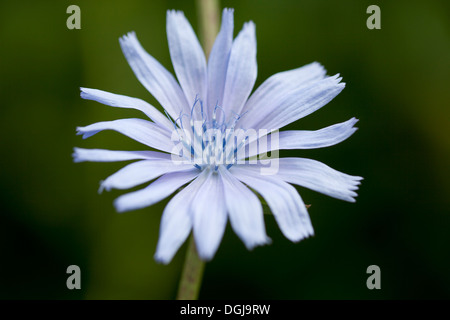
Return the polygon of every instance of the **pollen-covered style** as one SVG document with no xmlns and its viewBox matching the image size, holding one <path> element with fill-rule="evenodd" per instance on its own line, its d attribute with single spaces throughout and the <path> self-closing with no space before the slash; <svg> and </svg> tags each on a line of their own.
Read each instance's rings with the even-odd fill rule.
<svg viewBox="0 0 450 320">
<path fill-rule="evenodd" d="M 144 100 L 93 89 L 81 88 L 81 97 L 114 107 L 131 108 L 142 111 L 149 119 L 124 119 L 101 122 L 77 128 L 77 133 L 86 138 L 104 130 L 114 130 L 141 143 L 151 150 L 137 151 L 120 151 L 74 148 L 74 162 L 95 161 L 101 162 L 137 160 L 102 181 L 100 189 L 126 189 L 150 182 L 148 187 L 117 197 L 114 204 L 118 212 L 122 212 L 149 206 L 175 193 L 163 212 L 155 259 L 168 264 L 192 230 L 199 256 L 206 261 L 213 257 L 221 241 L 228 219 L 234 231 L 242 240 L 248 249 L 271 242 L 265 230 L 262 206 L 256 192 L 263 197 L 269 206 L 283 234 L 294 243 L 314 234 L 304 202 L 291 183 L 340 199 L 353 202 L 361 177 L 347 175 L 333 169 L 318 161 L 302 158 L 279 158 L 273 156 L 277 150 L 321 148 L 340 143 L 355 132 L 356 118 L 315 131 L 277 131 L 282 127 L 310 114 L 332 100 L 345 86 L 337 75 L 328 77 L 320 63 L 312 63 L 303 67 L 273 75 L 251 94 L 257 74 L 255 24 L 247 22 L 233 40 L 233 9 L 224 9 L 222 19 L 222 25 L 207 62 L 196 35 L 182 12 L 172 11 L 167 12 L 167 34 L 170 54 L 177 79 L 143 49 L 133 32 L 120 38 L 120 44 L 127 60 L 138 79 L 165 109 L 166 116 Z M 270 151 L 273 155 L 262 160 L 259 156 Z"/>
</svg>

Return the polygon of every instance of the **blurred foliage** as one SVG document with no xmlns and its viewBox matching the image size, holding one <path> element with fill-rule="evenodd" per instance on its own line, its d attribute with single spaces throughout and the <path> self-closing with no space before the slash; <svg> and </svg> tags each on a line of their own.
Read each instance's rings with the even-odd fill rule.
<svg viewBox="0 0 450 320">
<path fill-rule="evenodd" d="M 223 0 L 221 6 L 235 8 L 235 35 L 245 21 L 253 20 L 257 27 L 258 55 L 258 85 L 270 75 L 315 61 L 321 62 L 331 74 L 340 73 L 347 85 L 344 91 L 324 108 L 287 127 L 291 129 L 316 129 L 355 117 L 360 119 L 358 132 L 345 142 L 326 149 L 283 152 L 283 156 L 298 156 L 316 159 L 344 172 L 364 177 L 357 202 L 352 204 L 329 198 L 306 189 L 298 188 L 305 202 L 312 204 L 309 211 L 317 235 L 294 245 L 282 236 L 272 216 L 265 215 L 268 233 L 274 243 L 248 252 L 229 226 L 215 259 L 207 265 L 200 297 L 204 299 L 225 298 L 308 299 L 383 299 L 450 298 L 449 216 L 450 172 L 450 95 L 448 75 L 450 70 L 450 7 L 448 1 L 411 1 Z M 142 116 L 131 110 L 119 110 L 79 98 L 79 86 L 91 87 L 142 98 L 157 106 L 156 100 L 138 83 L 121 52 L 117 38 L 134 29 L 146 50 L 172 72 L 165 31 L 166 9 L 182 9 L 197 31 L 197 15 L 193 1 L 49 1 L 21 2 L 8 0 L 0 2 L 0 40 L 1 143 L 0 292 L 1 299 L 171 299 L 175 296 L 185 251 L 185 244 L 167 267 L 153 261 L 161 214 L 167 200 L 152 207 L 118 215 L 111 204 L 122 191 L 97 194 L 98 183 L 124 164 L 73 163 L 71 157 L 73 146 L 130 150 L 143 148 L 138 144 L 113 132 L 105 132 L 85 141 L 75 134 L 75 127 L 105 120 Z M 66 267 L 72 264 L 80 265 L 82 273 L 82 289 L 71 291 L 66 288 Z M 372 3 L 381 7 L 382 30 L 368 30 L 366 9 Z M 371 263 L 381 267 L 381 290 L 368 290 L 366 269 Z M 81 30 L 68 30 L 66 9 L 72 3 L 81 7 Z"/>
</svg>

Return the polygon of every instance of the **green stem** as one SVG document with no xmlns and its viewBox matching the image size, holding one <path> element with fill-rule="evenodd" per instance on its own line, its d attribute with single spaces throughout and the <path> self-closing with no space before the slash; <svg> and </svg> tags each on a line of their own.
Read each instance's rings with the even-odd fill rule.
<svg viewBox="0 0 450 320">
<path fill-rule="evenodd" d="M 200 32 L 201 38 L 206 56 L 208 57 L 219 29 L 219 0 L 197 0 L 196 2 L 200 25 Z"/>
<path fill-rule="evenodd" d="M 177 300 L 197 300 L 201 285 L 205 264 L 199 257 L 197 252 L 193 235 L 191 235 L 190 238 L 184 264 L 177 296 Z M 200 32 L 203 45 L 206 56 L 208 57 L 219 29 L 219 0 L 196 0 L 200 24 Z"/>
<path fill-rule="evenodd" d="M 196 250 L 195 243 L 193 235 L 191 235 L 190 238 L 187 251 L 186 253 L 185 262 L 180 282 L 179 290 L 178 291 L 177 300 L 197 300 L 202 280 L 205 263 L 199 258 Z"/>
</svg>

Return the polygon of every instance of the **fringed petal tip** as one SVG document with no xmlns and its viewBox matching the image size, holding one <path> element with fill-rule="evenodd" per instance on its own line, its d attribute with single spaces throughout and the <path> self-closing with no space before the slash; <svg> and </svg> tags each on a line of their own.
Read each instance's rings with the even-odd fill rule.
<svg viewBox="0 0 450 320">
<path fill-rule="evenodd" d="M 338 87 L 342 87 L 342 89 L 344 88 L 346 84 L 345 82 L 341 82 L 343 78 L 344 77 L 341 77 L 339 73 L 337 74 L 329 77 L 330 80 L 334 80 L 336 84 Z"/>
<path fill-rule="evenodd" d="M 120 37 L 119 36 L 119 40 L 120 44 L 124 44 L 127 41 L 137 40 L 137 37 L 135 31 L 130 31 Z"/>
<path fill-rule="evenodd" d="M 294 243 L 297 243 L 303 240 L 313 237 L 315 235 L 313 230 L 307 234 L 302 235 L 299 237 L 294 237 L 296 238 L 290 237 L 288 237 L 285 235 L 288 239 Z"/>
<path fill-rule="evenodd" d="M 341 82 L 343 79 L 344 78 L 340 76 L 340 73 L 337 73 L 337 74 L 323 78 L 324 84 L 330 83 L 327 85 L 331 85 L 329 84 L 336 86 L 336 88 L 340 88 L 339 92 L 342 91 L 343 88 L 345 88 L 346 84 L 345 82 Z"/>
<path fill-rule="evenodd" d="M 272 244 L 272 240 L 270 237 L 266 236 L 265 238 L 260 240 L 261 241 L 253 242 L 244 242 L 244 244 L 247 250 L 251 251 L 255 249 L 257 247 L 261 246 L 268 245 Z"/>
<path fill-rule="evenodd" d="M 166 14 L 168 18 L 170 16 L 175 17 L 181 17 L 185 18 L 184 12 L 179 10 L 171 9 L 166 11 L 168 12 Z"/>
<path fill-rule="evenodd" d="M 256 29 L 256 26 L 254 22 L 250 20 L 250 21 L 245 22 L 243 25 L 243 29 L 250 28 L 250 31 L 252 31 Z"/>
<path fill-rule="evenodd" d="M 100 90 L 91 88 L 81 87 L 80 88 L 80 96 L 82 99 L 91 100 L 96 100 L 92 98 L 92 95 L 94 95 L 99 92 L 103 92 Z"/>
<path fill-rule="evenodd" d="M 226 13 L 230 14 L 234 14 L 234 8 L 224 8 L 222 12 L 224 13 L 222 14 Z"/>
<path fill-rule="evenodd" d="M 74 146 L 72 156 L 74 163 L 78 163 L 86 161 L 86 160 L 82 159 L 84 158 L 79 154 L 81 153 L 83 149 L 75 147 Z"/>
<path fill-rule="evenodd" d="M 105 186 L 105 180 L 101 180 L 99 183 L 99 188 L 97 192 L 99 193 L 97 194 L 101 194 L 104 190 L 109 191 L 110 191 L 111 188 L 107 186 Z"/>
<path fill-rule="evenodd" d="M 101 90 L 89 88 L 84 87 L 80 87 L 80 96 L 82 99 L 91 100 L 97 101 L 100 102 L 92 97 L 93 96 L 98 95 L 99 92 L 103 92 Z"/>
<path fill-rule="evenodd" d="M 81 135 L 83 139 L 86 139 L 98 133 L 98 131 L 86 131 L 85 127 L 76 127 L 76 135 Z"/>
<path fill-rule="evenodd" d="M 311 222 L 309 218 L 308 217 L 308 221 L 305 226 L 302 233 L 296 233 L 292 235 L 288 234 L 284 234 L 288 239 L 294 243 L 297 243 L 301 241 L 315 236 L 314 228 L 313 227 Z M 302 202 L 300 205 L 303 211 L 309 215 L 306 205 Z"/>
<path fill-rule="evenodd" d="M 315 72 L 316 73 L 322 74 L 323 78 L 324 76 L 325 78 L 327 71 L 323 65 L 319 62 L 317 61 L 313 61 L 315 62 L 309 63 L 309 64 L 302 67 L 306 68 L 309 68 Z"/>
<path fill-rule="evenodd" d="M 286 230 L 282 231 L 283 235 L 289 240 L 294 243 L 297 243 L 305 239 L 307 239 L 314 236 L 314 230 L 312 226 L 312 224 L 309 228 L 301 230 L 301 232 L 286 232 Z"/>
<path fill-rule="evenodd" d="M 228 20 L 227 23 L 234 24 L 234 9 L 232 8 L 224 8 L 222 12 L 222 17 L 221 28 L 224 24 L 225 20 Z"/>
<path fill-rule="evenodd" d="M 123 51 L 131 50 L 131 48 L 141 47 L 140 43 L 136 35 L 135 31 L 131 31 L 119 37 L 119 43 Z"/>
<path fill-rule="evenodd" d="M 78 88 L 80 89 L 80 97 L 84 99 L 86 98 L 83 96 L 85 96 L 85 92 L 86 88 L 82 87 Z"/>
<path fill-rule="evenodd" d="M 168 257 L 160 254 L 158 252 L 154 254 L 154 257 L 153 257 L 156 262 L 161 264 L 166 265 L 170 263 L 172 259 L 172 257 Z"/>
<path fill-rule="evenodd" d="M 360 120 L 355 117 L 352 117 L 352 118 L 346 121 L 346 125 L 347 124 L 350 126 L 356 128 L 354 129 L 359 129 L 353 126 Z"/>
</svg>

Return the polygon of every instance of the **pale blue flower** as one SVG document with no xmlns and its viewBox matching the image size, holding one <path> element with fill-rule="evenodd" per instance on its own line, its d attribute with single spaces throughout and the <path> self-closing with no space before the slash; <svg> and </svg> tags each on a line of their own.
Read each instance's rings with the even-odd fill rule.
<svg viewBox="0 0 450 320">
<path fill-rule="evenodd" d="M 77 128 L 77 133 L 86 138 L 104 130 L 115 130 L 157 151 L 119 151 L 75 148 L 74 161 L 116 161 L 139 160 L 126 166 L 101 182 L 101 189 L 127 189 L 155 180 L 143 189 L 120 196 L 113 202 L 118 212 L 122 212 L 150 206 L 178 191 L 165 208 L 162 217 L 155 259 L 168 264 L 192 230 L 201 259 L 208 260 L 213 257 L 221 241 L 228 219 L 233 229 L 248 249 L 271 242 L 265 230 L 262 206 L 255 192 L 261 195 L 269 206 L 282 232 L 289 240 L 297 242 L 313 234 L 313 228 L 304 203 L 290 182 L 339 199 L 353 202 L 361 177 L 347 175 L 333 169 L 318 161 L 302 158 L 272 158 L 277 168 L 269 174 L 264 174 L 265 164 L 261 161 L 245 161 L 261 153 L 286 149 L 305 149 L 327 147 L 343 141 L 355 132 L 356 118 L 315 131 L 275 131 L 312 113 L 332 100 L 344 87 L 338 75 L 329 77 L 320 63 L 312 63 L 300 68 L 275 74 L 268 79 L 250 96 L 257 74 L 255 25 L 248 21 L 233 41 L 233 9 L 224 9 L 222 24 L 207 63 L 201 47 L 190 24 L 181 12 L 171 11 L 167 12 L 167 32 L 170 54 L 177 79 L 143 49 L 133 32 L 121 37 L 120 44 L 127 60 L 138 79 L 164 108 L 167 117 L 143 100 L 93 89 L 81 88 L 81 97 L 115 107 L 138 109 L 152 120 L 128 119 L 100 122 Z M 259 145 L 260 136 L 247 136 L 251 129 L 263 129 L 273 133 L 263 137 L 279 137 L 266 145 Z"/>
</svg>

